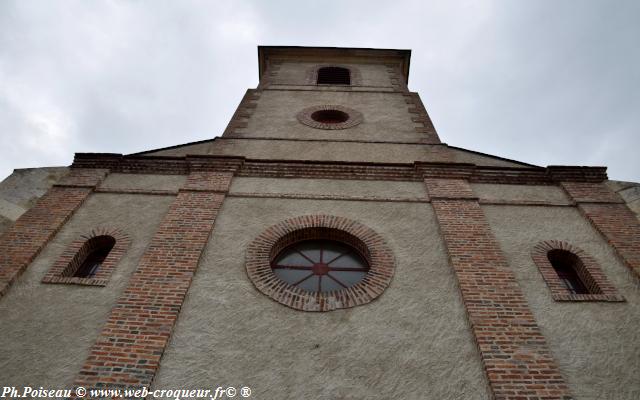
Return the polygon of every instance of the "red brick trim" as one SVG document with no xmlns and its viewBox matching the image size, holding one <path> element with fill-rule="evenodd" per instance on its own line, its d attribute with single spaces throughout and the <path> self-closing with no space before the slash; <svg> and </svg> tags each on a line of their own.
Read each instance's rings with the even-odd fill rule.
<svg viewBox="0 0 640 400">
<path fill-rule="evenodd" d="M 427 178 L 424 180 L 429 196 L 433 199 L 477 199 L 477 197 L 466 180 L 460 179 L 439 179 Z"/>
<path fill-rule="evenodd" d="M 572 199 L 578 203 L 578 207 L 582 214 L 589 220 L 592 225 L 608 242 L 615 250 L 621 260 L 636 276 L 640 278 L 640 222 L 636 216 L 616 193 L 609 189 L 604 183 L 588 182 L 581 183 L 573 182 L 562 182 L 562 186 Z"/>
<path fill-rule="evenodd" d="M 100 387 L 118 388 L 129 387 L 136 388 L 149 387 L 160 365 L 160 360 L 169 340 L 175 323 L 219 211 L 226 194 L 217 192 L 231 180 L 231 173 L 202 172 L 189 176 L 185 185 L 179 192 L 142 257 L 124 292 L 114 306 L 82 369 L 76 379 L 75 384 L 89 389 Z"/>
<path fill-rule="evenodd" d="M 338 105 L 320 105 L 318 106 L 308 107 L 299 112 L 296 116 L 299 121 L 304 124 L 313 128 L 329 130 L 340 130 L 353 127 L 363 122 L 363 114 L 353 109 Z M 319 122 L 312 119 L 312 114 L 318 111 L 322 111 L 323 110 L 337 110 L 346 113 L 349 117 L 347 121 L 340 123 L 331 123 L 331 124 Z"/>
<path fill-rule="evenodd" d="M 467 163 L 441 162 L 387 163 L 332 161 L 246 159 L 242 157 L 208 156 L 204 155 L 183 157 L 136 155 L 124 156 L 116 154 L 77 153 L 74 162 L 74 168 L 108 168 L 113 172 L 129 173 L 186 174 L 195 170 L 236 171 L 242 176 L 269 177 L 324 177 L 334 179 L 359 179 L 421 181 L 424 176 L 436 178 L 464 178 L 471 182 L 488 183 L 547 185 L 556 183 L 556 177 L 551 172 L 551 168 L 531 167 L 485 167 Z M 603 181 L 608 178 L 603 167 L 564 167 L 567 177 L 571 171 L 575 171 L 575 179 L 580 180 L 587 179 Z M 446 159 L 446 146 L 433 145 L 428 149 L 436 154 L 436 148 L 443 148 L 437 151 Z"/>
<path fill-rule="evenodd" d="M 557 301 L 599 301 L 620 302 L 625 301 L 608 279 L 596 261 L 581 249 L 566 242 L 554 240 L 549 240 L 538 243 L 532 250 L 531 256 L 541 273 L 551 292 L 553 299 Z M 555 249 L 560 250 L 565 250 L 572 253 L 578 257 L 580 261 L 576 266 L 576 272 L 589 291 L 589 294 L 573 294 L 569 292 L 561 281 L 554 269 L 547 256 L 548 252 Z"/>
<path fill-rule="evenodd" d="M 497 399 L 571 399 L 569 391 L 512 271 L 507 262 L 476 199 L 470 198 L 471 188 L 463 189 L 465 181 L 460 180 L 447 184 L 426 179 L 427 190 L 432 195 L 437 194 L 432 203 L 447 249 L 451 265 L 457 277 L 463 301 L 480 354 L 493 397 Z M 451 193 L 446 194 L 446 188 L 452 188 Z"/>
<path fill-rule="evenodd" d="M 67 176 L 60 181 L 66 186 L 54 186 L 38 200 L 36 204 L 22 215 L 0 238 L 0 297 L 4 296 L 10 287 L 64 224 L 82 204 L 92 191 L 104 178 L 108 171 L 101 169 L 91 169 L 73 168 Z"/>
<path fill-rule="evenodd" d="M 305 80 L 307 85 L 328 86 L 362 86 L 362 76 L 359 68 L 352 65 L 334 64 L 319 64 L 307 69 L 306 76 Z M 350 72 L 350 85 L 334 85 L 322 84 L 318 85 L 317 82 L 318 72 L 320 68 L 324 68 L 326 67 L 335 67 L 348 69 Z"/>
<path fill-rule="evenodd" d="M 621 260 L 636 276 L 640 278 L 640 222 L 634 213 L 628 208 L 626 204 L 589 204 L 583 203 L 578 206 L 581 212 L 601 234 L 616 251 Z"/>
<path fill-rule="evenodd" d="M 246 270 L 251 281 L 260 292 L 280 303 L 297 310 L 310 311 L 327 311 L 352 307 L 368 303 L 380 296 L 392 279 L 395 267 L 394 257 L 390 249 L 382 237 L 374 231 L 358 222 L 341 217 L 325 215 L 307 215 L 286 220 L 269 228 L 257 237 L 248 247 L 246 258 Z M 341 241 L 357 249 L 369 263 L 370 269 L 364 280 L 349 288 L 330 292 L 308 292 L 278 279 L 271 269 L 271 262 L 281 250 L 293 243 L 310 239 L 325 239 Z"/>
<path fill-rule="evenodd" d="M 82 236 L 71 243 L 49 270 L 42 280 L 43 283 L 75 284 L 93 286 L 106 286 L 110 277 L 118 263 L 131 243 L 130 237 L 117 228 L 103 227 L 99 227 L 87 234 Z M 115 239 L 115 244 L 102 264 L 95 275 L 90 278 L 81 278 L 73 276 L 82 264 L 89 252 L 93 250 L 97 243 L 96 239 L 105 236 Z"/>
<path fill-rule="evenodd" d="M 580 203 L 584 202 L 595 203 L 615 203 L 624 204 L 624 201 L 614 192 L 603 183 L 585 182 L 561 182 L 561 186 L 575 202 Z"/>
</svg>

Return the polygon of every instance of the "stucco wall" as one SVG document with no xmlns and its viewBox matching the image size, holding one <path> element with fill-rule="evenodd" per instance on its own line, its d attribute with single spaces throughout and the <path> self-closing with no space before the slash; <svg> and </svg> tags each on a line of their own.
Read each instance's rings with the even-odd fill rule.
<svg viewBox="0 0 640 400">
<path fill-rule="evenodd" d="M 471 186 L 480 199 L 490 201 L 494 200 L 509 201 L 522 201 L 545 202 L 551 202 L 561 204 L 570 204 L 570 201 L 563 189 L 557 186 L 545 185 L 524 185 L 502 184 L 476 184 L 472 183 Z"/>
<path fill-rule="evenodd" d="M 640 315 L 638 311 L 640 296 L 638 280 L 616 257 L 613 251 L 575 208 L 563 207 L 523 207 L 483 206 L 484 210 L 503 251 L 521 286 L 545 337 L 576 400 L 617 399 L 634 400 L 640 398 L 640 380 L 638 374 L 640 367 Z M 597 260 L 608 278 L 626 299 L 627 303 L 556 302 L 552 300 L 550 292 L 530 255 L 532 247 L 541 241 L 550 239 L 563 240 L 581 248 Z"/>
<path fill-rule="evenodd" d="M 141 256 L 172 200 L 171 196 L 161 196 L 93 194 L 47 246 L 0 301 L 0 381 L 3 385 L 54 388 L 68 388 L 83 364 L 113 304 L 125 287 Z M 41 279 L 70 243 L 97 226 L 119 227 L 131 237 L 132 243 L 116 267 L 107 288 L 41 283 Z"/>
<path fill-rule="evenodd" d="M 235 130 L 245 137 L 263 137 L 313 139 L 342 139 L 372 141 L 399 141 L 418 142 L 423 135 L 415 131 L 415 127 L 421 126 L 411 120 L 414 115 L 408 112 L 408 106 L 402 94 L 398 93 L 297 91 L 273 90 L 265 90 L 258 101 L 256 109 L 248 121 L 248 128 Z M 340 130 L 327 130 L 311 128 L 299 122 L 296 116 L 304 108 L 326 104 L 345 106 L 361 112 L 365 118 L 362 123 L 352 128 Z"/>
<path fill-rule="evenodd" d="M 276 76 L 271 79 L 271 83 L 276 84 L 302 85 L 306 84 L 307 71 L 315 66 L 323 63 L 286 62 L 285 62 L 282 62 Z M 369 86 L 390 87 L 391 85 L 389 74 L 385 65 L 381 64 L 348 64 L 338 63 L 341 65 L 351 68 L 355 67 L 359 70 L 362 78 L 361 86 Z"/>
<path fill-rule="evenodd" d="M 614 191 L 625 201 L 627 205 L 636 215 L 640 220 L 640 183 L 633 182 L 613 181 L 607 181 L 606 184 Z"/>
<path fill-rule="evenodd" d="M 69 168 L 63 167 L 44 167 L 42 168 L 37 168 L 15 169 L 12 174 L 0 182 L 0 234 L 9 228 L 17 218 L 34 205 L 37 200 L 54 184 L 62 177 L 67 174 Z"/>
<path fill-rule="evenodd" d="M 171 190 L 176 191 L 181 188 L 186 180 L 186 175 L 166 175 L 144 174 L 134 174 L 112 173 L 107 176 L 100 186 L 101 189 L 116 189 L 124 190 L 128 189 L 145 190 Z"/>
<path fill-rule="evenodd" d="M 508 160 L 497 158 L 459 149 L 449 148 L 448 151 L 450 151 L 452 155 L 452 161 L 462 163 L 471 163 L 483 166 L 510 167 L 522 168 L 527 166 L 516 162 L 512 162 Z"/>
<path fill-rule="evenodd" d="M 154 388 L 189 387 L 210 387 L 216 385 L 250 386 L 256 398 L 345 399 L 397 398 L 408 399 L 487 399 L 486 385 L 476 348 L 468 326 L 455 279 L 448 263 L 432 210 L 428 204 L 232 198 L 227 198 L 215 224 L 214 231 L 195 277 L 154 384 Z M 390 287 L 373 303 L 349 309 L 322 313 L 311 313 L 292 310 L 259 293 L 247 279 L 244 262 L 246 245 L 266 228 L 287 218 L 310 213 L 326 213 L 354 219 L 374 229 L 385 238 L 393 251 L 397 262 L 397 269 Z"/>
<path fill-rule="evenodd" d="M 281 140 L 276 141 L 268 140 L 223 139 L 214 141 L 209 154 L 224 155 L 241 155 L 248 158 L 259 159 L 351 161 L 391 163 L 409 163 L 417 160 L 424 161 L 444 161 L 443 153 L 436 151 L 435 146 L 406 144 L 354 143 L 326 142 L 304 142 Z"/>
<path fill-rule="evenodd" d="M 264 193 L 273 194 L 282 193 L 316 195 L 355 196 L 368 196 L 402 198 L 423 198 L 427 195 L 424 183 L 418 182 L 346 180 L 312 179 L 289 179 L 267 178 L 237 177 L 233 180 L 230 190 L 230 194 L 255 193 Z"/>
<path fill-rule="evenodd" d="M 524 165 L 449 148 L 443 145 L 432 145 L 380 143 L 326 142 L 323 136 L 326 131 L 319 130 L 322 134 L 312 141 L 274 140 L 218 138 L 214 140 L 153 152 L 148 155 L 173 156 L 184 156 L 190 154 L 199 154 L 241 156 L 254 159 L 310 160 L 349 161 L 404 163 L 418 161 L 441 162 L 458 162 L 475 163 L 482 166 L 493 166 L 522 167 Z"/>
</svg>

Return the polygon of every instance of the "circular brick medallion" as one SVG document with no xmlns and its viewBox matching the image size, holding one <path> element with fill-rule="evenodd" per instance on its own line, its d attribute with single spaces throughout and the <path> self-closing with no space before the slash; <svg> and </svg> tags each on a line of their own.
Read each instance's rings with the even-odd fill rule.
<svg viewBox="0 0 640 400">
<path fill-rule="evenodd" d="M 269 228 L 257 237 L 248 247 L 246 258 L 246 270 L 249 278 L 259 291 L 276 301 L 294 309 L 306 311 L 327 311 L 352 307 L 368 303 L 381 295 L 392 279 L 395 267 L 395 261 L 390 249 L 381 236 L 371 229 L 355 221 L 341 217 L 325 215 L 307 215 L 286 220 Z M 361 280 L 349 287 L 329 291 L 307 290 L 284 281 L 277 276 L 272 267 L 275 259 L 285 250 L 295 244 L 310 241 L 338 242 L 349 248 L 354 249 L 367 265 L 366 273 Z"/>
<path fill-rule="evenodd" d="M 338 105 L 321 105 L 319 106 L 309 107 L 304 109 L 297 114 L 298 120 L 302 123 L 313 128 L 329 130 L 337 130 L 350 128 L 359 124 L 363 121 L 363 114 L 350 108 Z"/>
</svg>

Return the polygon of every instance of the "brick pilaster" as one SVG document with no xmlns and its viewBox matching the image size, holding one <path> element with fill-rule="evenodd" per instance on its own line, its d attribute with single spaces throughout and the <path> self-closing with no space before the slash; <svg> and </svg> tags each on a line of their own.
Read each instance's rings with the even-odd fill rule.
<svg viewBox="0 0 640 400">
<path fill-rule="evenodd" d="M 191 173 L 157 230 L 124 292 L 117 301 L 74 384 L 88 388 L 137 388 L 148 387 L 153 379 L 197 267 L 200 257 L 212 230 L 216 218 L 232 179 L 233 172 L 205 172 Z"/>
<path fill-rule="evenodd" d="M 492 232 L 477 199 L 467 181 L 463 179 L 424 179 L 448 251 L 450 262 L 456 274 L 471 327 L 476 340 L 489 384 L 495 399 L 571 399 L 569 391 L 519 286 Z"/>
<path fill-rule="evenodd" d="M 108 171 L 101 169 L 71 169 L 70 173 L 38 200 L 36 204 L 22 215 L 0 238 L 0 298 L 6 293 L 10 286 L 24 271 L 67 220 L 84 201 L 98 184 L 103 180 Z"/>
<path fill-rule="evenodd" d="M 582 182 L 562 182 L 561 185 L 569 195 L 577 204 L 581 212 L 591 223 L 607 240 L 617 252 L 623 263 L 640 277 L 640 222 L 635 215 L 618 195 L 608 188 L 604 183 Z"/>
</svg>

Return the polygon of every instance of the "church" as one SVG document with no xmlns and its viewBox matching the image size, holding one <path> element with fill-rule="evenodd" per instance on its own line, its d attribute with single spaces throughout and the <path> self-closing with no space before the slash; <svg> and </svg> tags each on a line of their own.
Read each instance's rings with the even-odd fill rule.
<svg viewBox="0 0 640 400">
<path fill-rule="evenodd" d="M 0 234 L 0 385 L 22 394 L 25 387 L 73 391 L 73 398 L 122 398 L 117 389 L 144 390 L 130 398 L 381 399 L 579 399 L 640 399 L 640 220 L 622 185 L 608 179 L 605 167 L 533 165 L 445 144 L 418 95 L 407 88 L 411 51 L 386 49 L 258 46 L 259 86 L 247 91 L 223 134 L 213 139 L 131 154 L 77 153 L 70 167 L 17 171 L 0 186 L 0 207 L 6 221 Z M 175 395 L 177 389 L 201 391 Z M 9 197 L 33 200 L 9 202 Z"/>
</svg>

